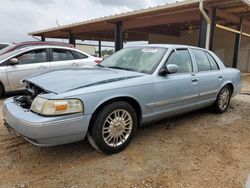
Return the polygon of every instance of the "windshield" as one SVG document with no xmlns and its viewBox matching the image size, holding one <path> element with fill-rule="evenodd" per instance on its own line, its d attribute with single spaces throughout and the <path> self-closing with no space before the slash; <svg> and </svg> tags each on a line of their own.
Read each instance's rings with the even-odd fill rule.
<svg viewBox="0 0 250 188">
<path fill-rule="evenodd" d="M 8 52 L 2 55 L 0 55 L 0 61 L 1 61 L 7 58 L 20 52 L 24 50 L 22 49 L 18 49 L 20 50 L 16 50 Z"/>
<path fill-rule="evenodd" d="M 111 68 L 127 70 L 144 73 L 151 74 L 153 73 L 163 57 L 167 50 L 166 48 L 146 47 L 141 47 L 139 48 L 129 48 L 123 49 L 112 55 L 106 59 L 102 61 L 99 65 L 100 66 Z"/>
</svg>

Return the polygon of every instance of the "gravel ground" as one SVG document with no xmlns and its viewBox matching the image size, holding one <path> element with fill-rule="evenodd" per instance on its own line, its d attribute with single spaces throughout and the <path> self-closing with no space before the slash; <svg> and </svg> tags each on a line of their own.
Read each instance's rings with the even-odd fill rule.
<svg viewBox="0 0 250 188">
<path fill-rule="evenodd" d="M 121 153 L 113 155 L 105 155 L 94 150 L 86 141 L 60 146 L 43 148 L 32 145 L 20 137 L 7 132 L 3 125 L 1 115 L 0 124 L 0 187 L 69 187 L 73 188 L 82 187 L 190 187 L 198 188 L 203 187 L 224 187 L 231 188 L 243 187 L 250 172 L 250 94 L 250 76 L 243 76 L 244 85 L 241 93 L 232 99 L 230 108 L 225 114 L 214 114 L 207 109 L 198 111 L 175 118 L 149 125 L 139 129 L 135 138 L 129 147 Z M 2 99 L 0 106 L 2 108 Z"/>
</svg>

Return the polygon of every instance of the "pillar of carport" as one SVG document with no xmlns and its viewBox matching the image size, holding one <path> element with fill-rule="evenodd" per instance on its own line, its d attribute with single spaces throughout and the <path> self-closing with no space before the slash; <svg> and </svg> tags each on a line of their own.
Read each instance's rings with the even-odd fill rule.
<svg viewBox="0 0 250 188">
<path fill-rule="evenodd" d="M 206 37 L 207 27 L 207 23 L 205 19 L 201 13 L 201 15 L 199 29 L 199 37 L 198 46 L 202 48 L 205 48 L 206 44 Z"/>
<path fill-rule="evenodd" d="M 69 43 L 73 45 L 74 47 L 75 45 L 75 38 L 72 34 L 71 32 L 69 35 Z"/>
<path fill-rule="evenodd" d="M 41 36 L 41 41 L 45 42 L 43 41 L 45 41 L 45 37 L 43 36 Z"/>
<path fill-rule="evenodd" d="M 211 24 L 210 39 L 209 46 L 209 50 L 213 50 L 213 42 L 215 29 L 216 23 L 216 9 L 215 6 L 212 10 L 211 18 L 212 16 L 211 20 Z"/>
<path fill-rule="evenodd" d="M 98 43 L 98 52 L 100 58 L 102 54 L 101 49 L 101 40 L 99 40 Z"/>
<path fill-rule="evenodd" d="M 240 21 L 237 27 L 237 31 L 238 29 L 240 32 L 241 33 L 236 33 L 235 40 L 234 52 L 233 57 L 233 63 L 232 67 L 235 68 L 237 68 L 238 60 L 238 54 L 240 46 L 241 38 L 242 28 L 242 24 L 243 20 L 241 16 Z"/>
<path fill-rule="evenodd" d="M 116 21 L 115 30 L 115 50 L 116 52 L 123 48 L 123 25 L 122 21 L 118 21 L 117 23 Z"/>
</svg>

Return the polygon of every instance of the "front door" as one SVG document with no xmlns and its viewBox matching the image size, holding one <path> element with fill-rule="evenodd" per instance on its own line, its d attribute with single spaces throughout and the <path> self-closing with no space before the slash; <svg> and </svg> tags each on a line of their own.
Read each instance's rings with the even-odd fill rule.
<svg viewBox="0 0 250 188">
<path fill-rule="evenodd" d="M 152 105 L 156 114 L 161 114 L 161 118 L 166 117 L 173 114 L 180 113 L 187 111 L 193 108 L 197 104 L 199 87 L 198 89 L 198 80 L 193 70 L 193 65 L 190 54 L 188 49 L 176 49 L 178 50 L 173 50 L 166 62 L 166 64 L 176 64 L 178 67 L 178 72 L 173 74 L 168 74 L 165 76 L 158 76 L 156 83 L 156 91 L 157 95 L 155 101 Z"/>
<path fill-rule="evenodd" d="M 21 82 L 24 78 L 32 76 L 50 71 L 50 62 L 47 61 L 47 50 L 45 49 L 38 49 L 36 50 L 32 50 L 24 53 L 15 57 L 16 58 L 18 59 L 18 64 L 14 65 L 10 65 L 9 62 L 7 68 L 7 73 L 9 85 L 11 90 L 17 90 L 24 89 L 24 85 Z"/>
</svg>

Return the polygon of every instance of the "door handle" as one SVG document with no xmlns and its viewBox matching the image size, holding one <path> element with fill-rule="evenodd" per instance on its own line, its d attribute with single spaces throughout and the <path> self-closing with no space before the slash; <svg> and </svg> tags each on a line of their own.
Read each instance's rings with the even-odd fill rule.
<svg viewBox="0 0 250 188">
<path fill-rule="evenodd" d="M 193 77 L 192 82 L 198 82 L 200 80 L 198 78 L 194 78 Z"/>
<path fill-rule="evenodd" d="M 47 67 L 48 66 L 44 66 L 42 65 L 37 69 L 46 69 Z"/>
<path fill-rule="evenodd" d="M 79 64 L 77 63 L 72 63 L 72 66 L 79 66 Z"/>
<path fill-rule="evenodd" d="M 224 77 L 222 76 L 218 76 L 218 79 L 222 79 Z"/>
</svg>

